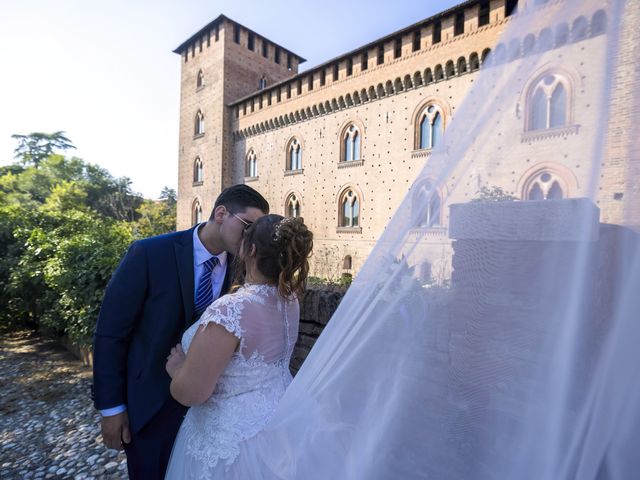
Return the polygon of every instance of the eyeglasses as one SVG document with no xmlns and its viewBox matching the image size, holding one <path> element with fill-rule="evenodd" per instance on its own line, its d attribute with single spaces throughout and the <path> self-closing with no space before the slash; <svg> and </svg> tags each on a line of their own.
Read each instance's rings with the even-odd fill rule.
<svg viewBox="0 0 640 480">
<path fill-rule="evenodd" d="M 241 222 L 244 226 L 243 231 L 246 231 L 253 223 L 242 218 L 238 215 L 236 213 L 232 213 L 232 215 L 236 218 L 241 221 Z"/>
</svg>

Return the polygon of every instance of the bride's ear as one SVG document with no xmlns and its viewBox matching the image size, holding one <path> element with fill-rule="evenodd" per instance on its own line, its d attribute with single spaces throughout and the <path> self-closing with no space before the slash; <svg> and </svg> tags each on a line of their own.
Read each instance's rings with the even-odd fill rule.
<svg viewBox="0 0 640 480">
<path fill-rule="evenodd" d="M 254 243 L 252 243 L 251 246 L 249 253 L 249 256 L 254 257 L 256 256 L 256 247 Z"/>
</svg>

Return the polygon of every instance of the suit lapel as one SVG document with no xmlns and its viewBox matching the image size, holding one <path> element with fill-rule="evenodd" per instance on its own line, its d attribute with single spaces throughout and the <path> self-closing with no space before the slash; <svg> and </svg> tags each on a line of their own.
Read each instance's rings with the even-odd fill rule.
<svg viewBox="0 0 640 480">
<path fill-rule="evenodd" d="M 183 301 L 185 320 L 185 325 L 190 325 L 192 322 L 194 303 L 194 271 L 193 248 L 193 228 L 184 232 L 176 241 L 174 245 L 177 266 Z"/>
</svg>

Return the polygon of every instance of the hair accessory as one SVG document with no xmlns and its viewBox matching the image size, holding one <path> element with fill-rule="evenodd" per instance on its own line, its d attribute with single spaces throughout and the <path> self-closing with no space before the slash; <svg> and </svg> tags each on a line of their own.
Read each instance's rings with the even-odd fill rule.
<svg viewBox="0 0 640 480">
<path fill-rule="evenodd" d="M 274 229 L 273 237 L 272 237 L 274 242 L 279 244 L 282 240 L 282 236 L 281 227 L 286 224 L 295 222 L 297 218 L 291 217 L 285 217 L 277 223 Z"/>
</svg>

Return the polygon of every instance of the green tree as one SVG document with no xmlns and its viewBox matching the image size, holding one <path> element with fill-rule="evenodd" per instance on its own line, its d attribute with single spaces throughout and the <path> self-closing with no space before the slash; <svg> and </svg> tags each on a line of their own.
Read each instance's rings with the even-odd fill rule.
<svg viewBox="0 0 640 480">
<path fill-rule="evenodd" d="M 137 212 L 139 217 L 134 226 L 134 230 L 136 238 L 144 238 L 175 231 L 177 205 L 175 191 L 167 187 L 164 187 L 160 196 L 161 200 L 144 200 Z"/>
<path fill-rule="evenodd" d="M 175 190 L 169 187 L 165 186 L 162 190 L 160 195 L 160 199 L 164 201 L 169 206 L 174 208 L 177 204 L 177 195 Z"/>
<path fill-rule="evenodd" d="M 0 168 L 0 328 L 15 328 L 22 325 L 43 328 L 58 335 L 67 335 L 77 343 L 89 342 L 108 280 L 134 236 L 150 236 L 174 230 L 176 205 L 175 191 L 165 188 L 159 201 L 146 200 L 132 191 L 129 178 L 115 178 L 107 170 L 74 157 L 70 158 L 52 152 L 56 149 L 66 149 L 65 145 L 56 141 L 69 141 L 63 136 L 33 134 L 29 136 L 15 136 L 21 143 L 16 151 L 21 163 Z"/>
<path fill-rule="evenodd" d="M 51 133 L 34 132 L 27 135 L 15 134 L 11 136 L 18 141 L 18 146 L 14 151 L 14 157 L 19 159 L 24 165 L 33 165 L 37 168 L 42 160 L 54 154 L 55 149 L 64 151 L 75 148 L 70 139 L 65 136 L 65 132 L 61 131 Z"/>
</svg>

